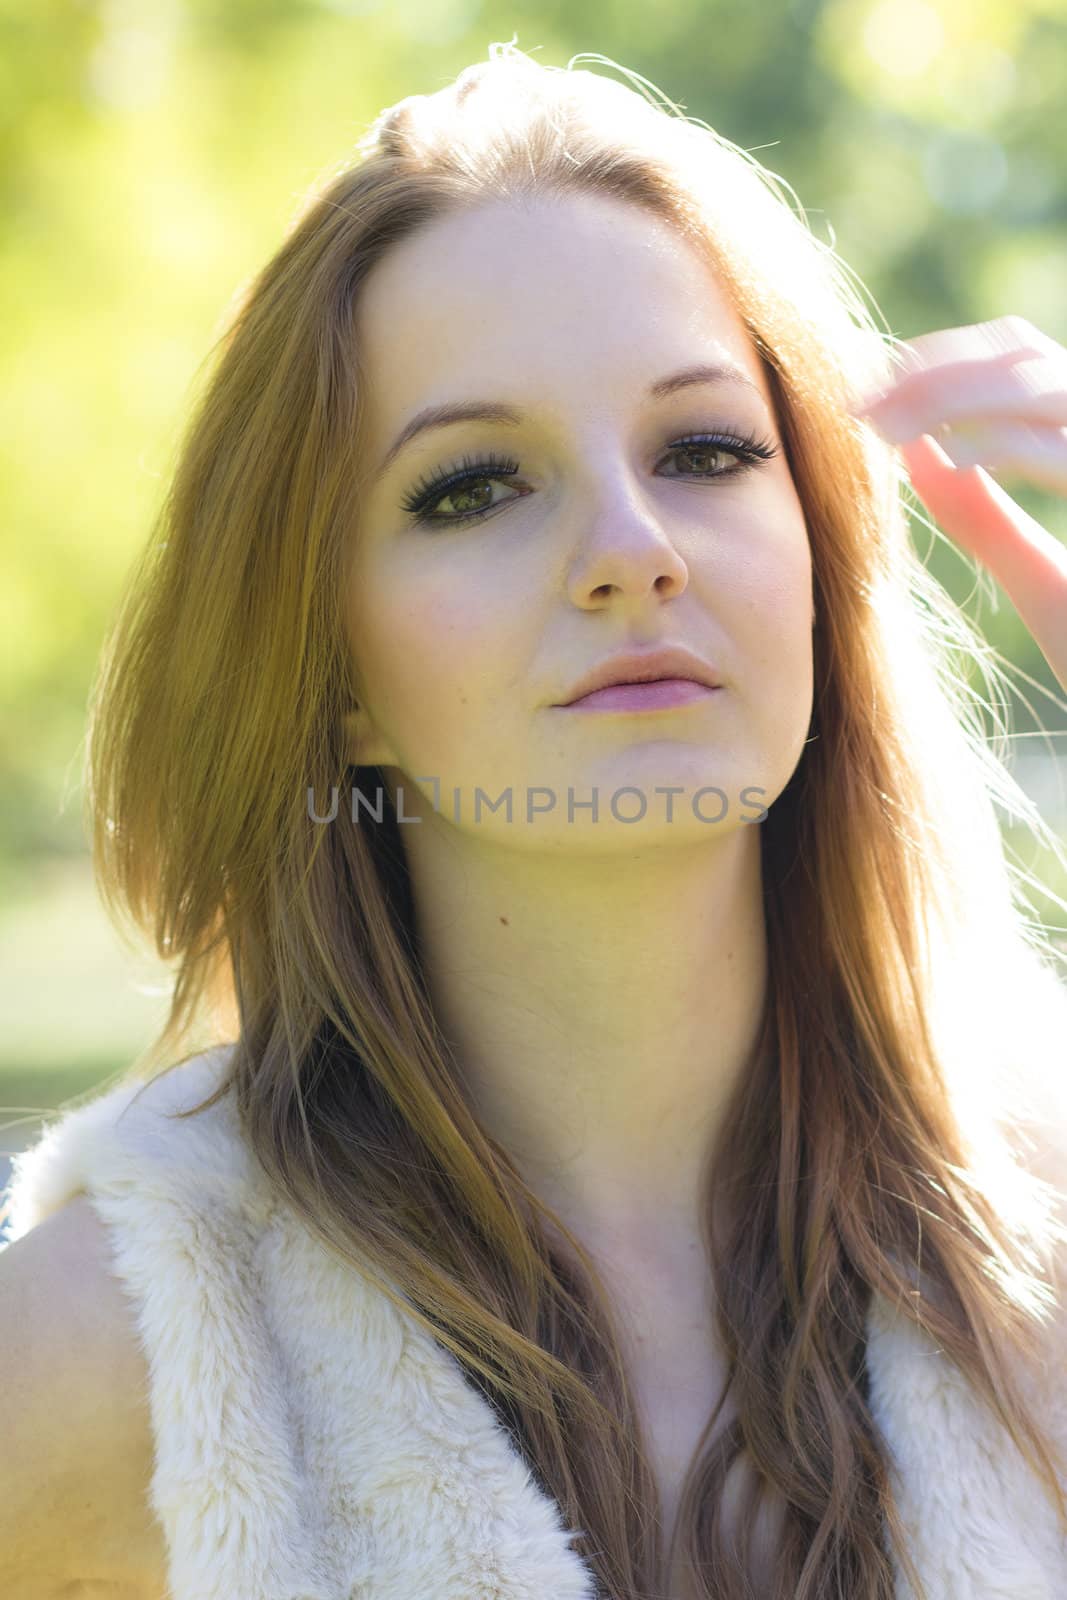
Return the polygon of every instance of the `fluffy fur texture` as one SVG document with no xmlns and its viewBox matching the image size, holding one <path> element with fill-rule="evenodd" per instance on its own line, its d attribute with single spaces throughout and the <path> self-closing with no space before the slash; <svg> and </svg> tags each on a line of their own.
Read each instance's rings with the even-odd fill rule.
<svg viewBox="0 0 1067 1600">
<path fill-rule="evenodd" d="M 198 1055 L 147 1084 L 126 1083 L 64 1113 L 12 1164 L 9 1240 L 17 1239 L 82 1191 L 110 1230 L 116 1271 L 132 1303 L 150 1374 L 150 1404 L 156 1447 L 150 1502 L 165 1533 L 172 1600 L 595 1600 L 597 1582 L 575 1550 L 557 1505 L 541 1491 L 497 1416 L 450 1356 L 361 1276 L 321 1246 L 272 1195 L 240 1136 L 229 1097 L 187 1122 L 167 1121 L 167 1112 L 195 1105 L 216 1088 L 229 1046 Z M 1059 1600 L 1067 1594 L 1067 1548 L 1046 1493 L 1000 1427 L 925 1335 L 876 1296 L 869 1315 L 867 1357 L 872 1408 L 892 1452 L 894 1487 L 929 1600 Z M 1059 1449 L 1067 1448 L 1067 1332 L 1057 1319 L 1043 1372 L 1023 1374 L 1024 1392 Z M 914 1600 L 898 1565 L 896 1600 Z"/>
</svg>

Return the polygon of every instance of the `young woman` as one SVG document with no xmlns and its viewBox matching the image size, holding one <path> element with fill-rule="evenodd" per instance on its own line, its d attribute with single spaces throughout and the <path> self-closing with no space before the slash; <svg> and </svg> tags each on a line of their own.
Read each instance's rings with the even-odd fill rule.
<svg viewBox="0 0 1067 1600">
<path fill-rule="evenodd" d="M 1067 492 L 1067 351 L 1016 315 L 895 344 L 767 171 L 705 126 L 623 84 L 498 47 L 446 89 L 390 108 L 242 296 L 185 440 L 163 515 L 107 650 L 91 725 L 90 794 L 99 881 L 178 968 L 171 1024 L 155 1051 L 18 1159 L 11 1206 L 18 1251 L 83 1193 L 106 1228 L 143 1351 L 154 1457 L 150 1490 L 174 1600 L 412 1596 L 832 1597 L 1052 1595 L 1067 1581 L 1064 1253 L 1064 987 L 1006 864 L 993 799 L 1042 827 L 986 741 L 970 666 L 997 682 L 985 646 L 912 552 L 906 490 L 1003 585 L 1067 689 L 1067 558 L 989 474 L 1004 471 Z M 220 1044 L 188 1053 L 211 1004 Z"/>
</svg>

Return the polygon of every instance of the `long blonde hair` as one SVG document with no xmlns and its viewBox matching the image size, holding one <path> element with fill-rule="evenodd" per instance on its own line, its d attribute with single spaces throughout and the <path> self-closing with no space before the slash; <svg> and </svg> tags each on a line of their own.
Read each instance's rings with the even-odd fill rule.
<svg viewBox="0 0 1067 1600">
<path fill-rule="evenodd" d="M 167 496 L 106 645 L 91 707 L 87 799 L 97 877 L 112 916 L 129 916 L 176 969 L 168 1024 L 129 1075 L 154 1074 L 207 1025 L 236 1043 L 221 1093 L 235 1092 L 245 1135 L 270 1179 L 316 1234 L 432 1331 L 498 1409 L 612 1600 L 661 1594 L 669 1571 L 652 1475 L 608 1296 L 585 1249 L 522 1182 L 506 1151 L 482 1130 L 423 983 L 402 834 L 388 808 L 374 826 L 316 826 L 305 803 L 351 776 L 342 729 L 359 689 L 341 607 L 359 496 L 360 355 L 352 323 L 362 281 L 391 246 L 443 215 L 494 198 L 581 192 L 612 196 L 664 217 L 715 265 L 763 362 L 810 536 L 817 612 L 813 733 L 789 784 L 760 826 L 770 977 L 762 1037 L 706 1165 L 707 1245 L 738 1415 L 711 1448 L 711 1418 L 682 1493 L 677 1532 L 699 1596 L 741 1600 L 759 1494 L 782 1509 L 773 1595 L 881 1600 L 892 1592 L 883 1518 L 919 1593 L 863 1380 L 865 1307 L 878 1292 L 927 1329 L 997 1413 L 1067 1515 L 1054 1461 L 1015 1387 L 1010 1352 L 1032 1355 L 1054 1311 L 1052 1187 L 1010 1159 L 994 1196 L 987 1177 L 1024 1125 L 1001 1112 L 1025 1062 L 1067 1038 L 1065 991 L 1004 852 L 993 800 L 1042 827 L 987 738 L 969 665 L 998 687 L 990 651 L 911 550 L 905 486 L 890 450 L 846 413 L 849 394 L 891 370 L 894 343 L 777 176 L 639 80 L 539 65 L 511 42 L 434 94 L 410 96 L 380 115 L 349 162 L 314 189 L 275 254 L 238 297 L 181 444 Z M 737 1550 L 718 1516 L 726 1475 L 738 1463 L 751 1492 Z"/>
</svg>

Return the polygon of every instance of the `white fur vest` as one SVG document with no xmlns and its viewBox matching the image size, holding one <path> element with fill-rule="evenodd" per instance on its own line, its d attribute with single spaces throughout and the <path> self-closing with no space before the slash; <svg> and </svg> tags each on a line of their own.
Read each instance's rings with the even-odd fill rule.
<svg viewBox="0 0 1067 1600">
<path fill-rule="evenodd" d="M 199 1103 L 216 1085 L 230 1046 L 203 1053 L 147 1084 L 120 1085 L 60 1115 L 13 1164 L 9 1240 L 14 1241 L 83 1190 L 110 1231 L 116 1270 L 131 1299 L 149 1371 L 155 1458 L 149 1501 L 165 1533 L 172 1600 L 593 1600 L 599 1589 L 554 1501 L 541 1490 L 494 1410 L 448 1352 L 310 1235 L 289 1209 L 274 1198 L 238 1132 L 231 1096 L 187 1122 L 167 1121 L 166 1112 Z M 1067 1596 L 1067 1550 L 1049 1498 L 1002 1429 L 929 1339 L 875 1296 L 868 1320 L 869 1401 L 892 1452 L 891 1475 L 915 1560 L 932 1600 L 1062 1600 Z M 1023 1374 L 1039 1421 L 1067 1448 L 1067 1343 L 1058 1332 L 1042 1377 Z M 897 1563 L 896 1600 L 913 1600 Z"/>
</svg>

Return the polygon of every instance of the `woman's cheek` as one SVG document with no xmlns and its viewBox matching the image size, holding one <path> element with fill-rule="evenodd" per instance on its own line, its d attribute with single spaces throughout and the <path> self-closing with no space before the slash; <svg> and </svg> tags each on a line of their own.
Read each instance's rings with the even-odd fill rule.
<svg viewBox="0 0 1067 1600">
<path fill-rule="evenodd" d="M 783 649 L 788 650 L 795 635 L 804 639 L 810 630 L 812 569 L 807 530 L 802 518 L 779 506 L 776 520 L 763 520 L 741 547 L 745 551 L 736 571 L 736 592 L 742 601 L 745 614 L 752 620 L 754 626 L 767 628 Z"/>
</svg>

